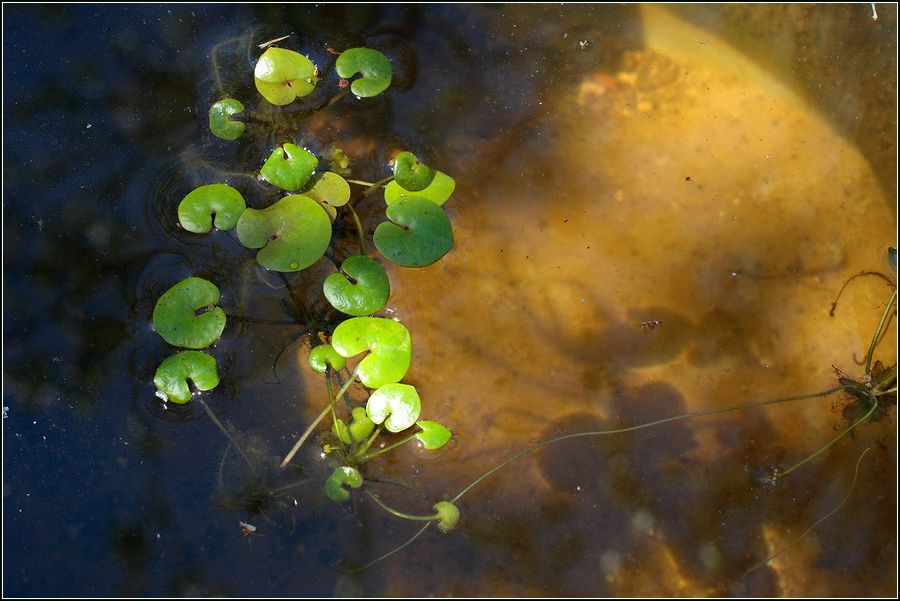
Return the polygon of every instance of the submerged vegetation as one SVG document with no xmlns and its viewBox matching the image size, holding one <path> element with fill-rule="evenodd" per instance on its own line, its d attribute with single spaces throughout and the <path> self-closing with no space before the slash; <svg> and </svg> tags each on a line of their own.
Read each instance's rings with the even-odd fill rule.
<svg viewBox="0 0 900 601">
<path fill-rule="evenodd" d="M 311 149 L 299 144 L 297 117 L 347 108 L 339 102 L 349 92 L 362 99 L 375 97 L 391 88 L 392 64 L 379 50 L 360 47 L 339 50 L 334 64 L 322 69 L 300 53 L 275 45 L 284 39 L 264 44 L 253 74 L 256 89 L 268 105 L 246 114 L 245 103 L 226 95 L 216 74 L 222 96 L 209 109 L 209 128 L 217 138 L 228 141 L 274 134 L 281 138 L 268 155 L 259 157 L 258 180 L 285 194 L 264 208 L 255 198 L 248 203 L 237 190 L 221 182 L 210 182 L 191 191 L 178 206 L 178 222 L 184 230 L 199 235 L 234 230 L 241 245 L 256 252 L 256 261 L 268 271 L 288 273 L 306 269 L 325 258 L 335 269 L 321 282 L 323 298 L 342 316 L 310 315 L 302 334 L 315 343 L 308 355 L 309 370 L 323 377 L 327 394 L 319 413 L 283 458 L 220 422 L 198 394 L 204 411 L 229 440 L 221 463 L 234 451 L 242 464 L 238 481 L 224 496 L 226 506 L 265 516 L 272 508 L 288 508 L 284 501 L 299 488 L 315 483 L 318 492 L 337 504 L 363 497 L 397 518 L 425 523 L 407 542 L 350 571 L 362 570 L 406 548 L 434 523 L 442 533 L 452 531 L 460 521 L 460 501 L 488 478 L 536 451 L 574 439 L 618 435 L 707 416 L 843 394 L 849 399 L 842 412 L 847 425 L 814 451 L 764 475 L 759 485 L 773 486 L 819 456 L 867 422 L 881 420 L 888 408 L 897 404 L 897 366 L 884 366 L 874 355 L 896 311 L 896 283 L 881 273 L 894 289 L 876 325 L 859 374 L 837 373 L 837 385 L 823 390 L 673 416 L 625 427 L 573 432 L 538 442 L 508 457 L 474 479 L 452 497 L 434 502 L 431 514 L 414 515 L 390 506 L 372 490 L 366 469 L 369 462 L 411 441 L 430 451 L 444 447 L 454 436 L 445 425 L 421 418 L 422 401 L 415 387 L 403 381 L 412 363 L 413 336 L 401 322 L 380 315 L 390 300 L 390 282 L 380 258 L 402 267 L 422 268 L 436 263 L 453 248 L 453 230 L 443 206 L 455 191 L 455 179 L 423 162 L 407 150 L 396 154 L 378 182 L 353 179 L 351 162 L 341 148 Z M 170 345 L 186 349 L 163 360 L 154 380 L 163 401 L 187 404 L 198 391 L 214 390 L 219 378 L 214 357 L 206 351 L 221 337 L 228 317 L 219 306 L 219 288 L 207 280 L 193 276 L 173 285 L 158 301 L 152 318 L 155 329 Z M 286 482 L 285 471 L 321 425 L 315 444 L 327 460 L 329 473 Z M 374 198 L 376 190 L 383 193 L 386 220 L 379 224 L 370 238 L 364 233 L 356 208 Z M 334 231 L 356 231 L 355 252 L 337 246 Z M 302 104 L 321 85 L 335 85 L 334 94 L 307 107 Z M 368 391 L 364 402 L 350 397 L 349 390 L 357 382 Z M 298 101 L 304 111 L 284 115 L 280 111 Z M 745 575 L 781 553 L 783 549 L 747 569 Z M 220 474 L 220 488 L 227 489 Z"/>
</svg>

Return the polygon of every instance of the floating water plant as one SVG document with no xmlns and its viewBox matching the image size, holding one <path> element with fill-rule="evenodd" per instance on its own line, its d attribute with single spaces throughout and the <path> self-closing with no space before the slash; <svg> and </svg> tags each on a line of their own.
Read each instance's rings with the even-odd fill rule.
<svg viewBox="0 0 900 601">
<path fill-rule="evenodd" d="M 268 208 L 260 210 L 249 208 L 243 212 L 237 224 L 237 233 L 241 244 L 251 249 L 261 249 L 257 255 L 257 261 L 263 266 L 273 271 L 288 272 L 298 271 L 307 268 L 323 256 L 331 239 L 331 221 L 322 206 L 307 196 L 290 194 Z"/>
<path fill-rule="evenodd" d="M 246 206 L 244 199 L 238 191 L 230 186 L 223 184 L 212 184 L 199 187 L 190 192 L 180 203 L 178 209 L 178 221 L 185 230 L 195 233 L 209 233 L 214 225 L 218 230 L 227 231 L 233 229 L 237 223 Z"/>
<path fill-rule="evenodd" d="M 432 168 L 421 162 L 411 153 L 407 151 L 403 151 L 396 156 L 393 162 L 394 177 L 397 184 L 405 190 L 412 192 L 421 191 L 430 185 L 436 176 L 436 171 Z"/>
<path fill-rule="evenodd" d="M 366 256 L 353 256 L 347 258 L 341 266 L 341 273 L 331 274 L 325 281 L 323 287 L 325 296 L 331 305 L 339 311 L 354 316 L 363 316 L 370 315 L 385 308 L 390 292 L 390 284 L 387 274 L 378 262 Z"/>
<path fill-rule="evenodd" d="M 352 48 L 342 52 L 336 61 L 335 66 L 338 75 L 348 79 L 359 73 L 363 76 L 353 81 L 351 85 L 351 92 L 361 98 L 375 97 L 389 87 L 392 77 L 392 69 L 390 61 L 380 52 L 367 48 Z"/>
<path fill-rule="evenodd" d="M 455 189 L 455 179 L 440 171 L 436 171 L 433 180 L 423 189 L 416 191 L 407 190 L 400 185 L 397 181 L 393 181 L 387 184 L 384 189 L 384 196 L 386 204 L 390 206 L 402 197 L 410 196 L 414 196 L 427 199 L 438 205 L 443 205 L 452 195 Z"/>
<path fill-rule="evenodd" d="M 306 57 L 290 50 L 272 47 L 266 50 L 258 60 L 254 73 L 254 79 L 257 90 L 270 103 L 276 105 L 286 105 L 301 97 L 308 95 L 315 87 L 317 80 L 317 70 L 314 64 Z"/>
<path fill-rule="evenodd" d="M 215 359 L 211 356 L 200 351 L 183 351 L 165 358 L 154 376 L 154 384 L 167 401 L 179 404 L 184 404 L 191 400 L 192 394 L 189 384 L 193 383 L 197 390 L 210 391 L 220 383 Z"/>
<path fill-rule="evenodd" d="M 336 173 L 330 171 L 324 173 L 318 181 L 304 194 L 320 203 L 329 215 L 333 222 L 337 216 L 337 208 L 346 205 L 350 198 L 351 194 L 350 185 L 343 177 Z"/>
<path fill-rule="evenodd" d="M 375 230 L 374 241 L 376 247 L 386 258 L 399 265 L 409 267 L 423 267 L 433 264 L 452 249 L 453 241 L 452 227 L 446 214 L 441 207 L 431 201 L 415 196 L 404 196 L 387 207 L 386 213 L 391 222 L 382 222 Z"/>
<path fill-rule="evenodd" d="M 226 324 L 226 317 L 222 308 L 213 306 L 219 301 L 220 295 L 218 288 L 207 280 L 196 277 L 189 277 L 175 285 L 161 296 L 154 309 L 152 319 L 154 327 L 166 342 L 174 346 L 192 349 L 202 349 L 208 347 L 220 337 Z M 209 309 L 198 315 L 195 311 Z"/>
<path fill-rule="evenodd" d="M 406 374 L 410 365 L 412 351 L 411 340 L 408 330 L 400 323 L 389 319 L 373 317 L 356 317 L 341 323 L 335 330 L 332 337 L 331 345 L 337 353 L 346 358 L 350 358 L 367 351 L 369 352 L 359 363 L 356 369 L 356 374 L 365 386 L 371 388 L 379 388 L 387 384 L 399 382 Z"/>
<path fill-rule="evenodd" d="M 318 158 L 306 149 L 302 149 L 291 143 L 286 143 L 282 147 L 276 148 L 265 162 L 260 171 L 261 176 L 271 184 L 287 191 L 291 192 L 301 189 L 307 182 L 314 172 L 318 164 Z"/>
<path fill-rule="evenodd" d="M 246 126 L 243 122 L 232 119 L 233 116 L 244 112 L 244 105 L 240 102 L 232 98 L 225 98 L 215 103 L 210 107 L 209 114 L 209 124 L 211 132 L 217 137 L 224 140 L 234 140 L 240 137 L 244 133 Z"/>
</svg>

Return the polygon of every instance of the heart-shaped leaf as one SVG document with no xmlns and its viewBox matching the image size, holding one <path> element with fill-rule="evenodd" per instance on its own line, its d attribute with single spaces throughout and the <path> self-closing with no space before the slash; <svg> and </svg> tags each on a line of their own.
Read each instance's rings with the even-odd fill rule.
<svg viewBox="0 0 900 601">
<path fill-rule="evenodd" d="M 325 486 L 325 494 L 332 500 L 336 502 L 347 502 L 351 497 L 351 492 L 342 486 L 345 484 L 355 489 L 359 488 L 363 484 L 363 479 L 360 473 L 354 468 L 347 466 L 342 466 L 335 469 L 326 481 Z"/>
<path fill-rule="evenodd" d="M 186 195 L 179 205 L 178 210 L 179 222 L 185 230 L 195 233 L 207 233 L 211 231 L 213 224 L 213 215 L 215 215 L 215 227 L 220 230 L 226 231 L 234 228 L 246 206 L 244 199 L 238 191 L 230 186 L 223 184 L 211 184 L 198 187 Z"/>
<path fill-rule="evenodd" d="M 323 286 L 325 296 L 332 306 L 343 313 L 355 316 L 366 316 L 385 308 L 390 292 L 389 279 L 383 267 L 375 260 L 365 256 L 351 256 L 343 262 L 341 269 L 346 276 L 340 273 L 334 273 L 327 277 Z"/>
<path fill-rule="evenodd" d="M 331 223 L 324 209 L 312 199 L 301 195 L 291 195 L 285 197 L 266 209 L 260 210 L 249 208 L 244 211 L 237 225 L 237 233 L 241 244 L 251 249 L 262 248 L 257 255 L 258 262 L 269 270 L 284 272 L 299 271 L 313 264 L 324 255 L 330 241 L 332 232 Z"/>
<path fill-rule="evenodd" d="M 333 172 L 329 171 L 322 174 L 322 177 L 305 194 L 318 202 L 336 207 L 345 205 L 349 201 L 351 194 L 350 184 L 341 176 Z"/>
<path fill-rule="evenodd" d="M 418 161 L 416 157 L 410 152 L 405 151 L 400 153 L 394 158 L 393 169 L 395 179 L 400 186 L 406 190 L 413 192 L 425 189 L 434 179 L 436 174 L 436 170 Z"/>
<path fill-rule="evenodd" d="M 334 64 L 338 75 L 343 78 L 349 78 L 360 72 L 362 77 L 352 82 L 351 90 L 357 97 L 374 97 L 389 87 L 392 77 L 392 65 L 385 55 L 378 51 L 367 48 L 351 48 L 341 53 Z"/>
<path fill-rule="evenodd" d="M 393 223 L 385 222 L 379 224 L 374 233 L 374 243 L 379 252 L 388 259 L 396 264 L 408 267 L 423 267 L 434 263 L 452 249 L 453 241 L 452 228 L 448 218 L 442 208 L 431 201 L 415 196 L 407 196 L 399 199 L 387 207 L 386 214 Z"/>
<path fill-rule="evenodd" d="M 304 186 L 314 172 L 318 164 L 318 158 L 306 149 L 302 149 L 291 143 L 286 143 L 282 147 L 276 148 L 265 162 L 260 171 L 261 176 L 270 183 L 284 190 L 291 192 L 298 190 Z"/>
<path fill-rule="evenodd" d="M 428 199 L 438 205 L 444 204 L 451 196 L 455 188 L 455 179 L 440 171 L 436 171 L 435 176 L 431 183 L 425 188 L 419 191 L 414 192 L 404 189 L 400 184 L 395 181 L 391 181 L 384 189 L 384 196 L 386 204 L 390 206 L 400 198 L 407 196 L 415 196 Z"/>
<path fill-rule="evenodd" d="M 308 94 L 313 90 L 317 82 L 316 67 L 308 58 L 298 53 L 283 48 L 269 48 L 260 58 L 255 68 L 254 77 L 257 90 L 270 103 L 276 105 L 287 105 L 295 100 Z"/>
<path fill-rule="evenodd" d="M 357 365 L 357 374 L 361 382 L 369 388 L 378 388 L 390 383 L 399 382 L 408 371 L 411 359 L 411 341 L 408 330 L 400 323 L 392 320 L 374 317 L 355 317 L 342 322 L 334 331 L 332 338 L 332 347 L 346 359 L 366 351 L 370 353 Z"/>
<path fill-rule="evenodd" d="M 242 103 L 235 99 L 231 98 L 226 98 L 213 104 L 209 111 L 209 121 L 210 129 L 215 136 L 221 139 L 228 140 L 234 140 L 240 137 L 245 130 L 246 125 L 242 122 L 233 120 L 230 117 L 244 111 L 244 107 Z"/>
<path fill-rule="evenodd" d="M 196 277 L 190 277 L 176 284 L 162 295 L 154 308 L 152 319 L 155 330 L 171 345 L 191 349 L 202 349 L 214 343 L 221 335 L 226 323 L 225 311 L 218 307 L 199 315 L 195 313 L 198 309 L 210 307 L 219 301 L 220 295 L 218 288 L 207 280 Z"/>
<path fill-rule="evenodd" d="M 451 439 L 452 435 L 451 431 L 441 424 L 436 422 L 423 420 L 415 423 L 422 431 L 416 434 L 415 438 L 420 441 L 424 448 L 430 450 L 435 450 L 441 448 Z"/>
<path fill-rule="evenodd" d="M 391 432 L 400 432 L 415 424 L 421 411 L 421 405 L 419 395 L 413 386 L 397 383 L 391 383 L 380 387 L 372 393 L 367 403 L 366 410 L 369 417 L 376 424 L 384 423 L 386 429 Z"/>
<path fill-rule="evenodd" d="M 313 348 L 310 352 L 308 361 L 311 368 L 318 373 L 325 373 L 328 365 L 329 365 L 335 370 L 339 371 L 343 369 L 346 363 L 346 359 L 337 353 L 331 345 L 323 344 Z"/>
<path fill-rule="evenodd" d="M 198 390 L 205 391 L 215 388 L 219 382 L 216 360 L 211 356 L 199 351 L 190 350 L 181 352 L 166 358 L 161 364 L 154 377 L 154 382 L 160 394 L 168 401 L 179 404 L 184 404 L 191 400 L 192 396 L 188 381 L 190 380 Z"/>
<path fill-rule="evenodd" d="M 438 529 L 443 533 L 447 533 L 454 529 L 459 522 L 460 514 L 459 509 L 452 503 L 448 501 L 442 501 L 435 504 L 433 507 L 439 520 L 438 525 Z"/>
</svg>

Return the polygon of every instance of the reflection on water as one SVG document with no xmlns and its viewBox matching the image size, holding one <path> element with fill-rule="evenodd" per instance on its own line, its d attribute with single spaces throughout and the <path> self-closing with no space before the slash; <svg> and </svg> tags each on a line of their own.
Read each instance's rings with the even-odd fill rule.
<svg viewBox="0 0 900 601">
<path fill-rule="evenodd" d="M 18 83 L 53 108 L 34 113 L 13 104 L 9 164 L 34 166 L 6 170 L 6 261 L 5 511 L 8 591 L 14 594 L 371 595 L 889 595 L 895 582 L 895 415 L 868 425 L 773 488 L 758 483 L 774 467 L 790 465 L 830 439 L 845 424 L 839 397 L 682 421 L 629 434 L 565 441 L 512 464 L 463 497 L 461 527 L 449 536 L 430 531 L 402 554 L 354 577 L 334 571 L 338 560 L 368 561 L 415 531 L 364 502 L 337 508 L 319 493 L 325 466 L 310 445 L 289 474 L 272 467 L 319 409 L 324 390 L 304 367 L 303 323 L 327 310 L 318 287 L 331 268 L 327 262 L 285 279 L 264 272 L 228 232 L 201 238 L 180 232 L 172 219 L 177 202 L 195 185 L 223 179 L 263 206 L 266 187 L 234 172 L 254 172 L 269 140 L 231 146 L 208 138 L 203 114 L 218 84 L 208 67 L 211 47 L 236 34 L 222 63 L 244 70 L 251 39 L 278 38 L 287 22 L 327 62 L 323 46 L 378 41 L 398 64 L 398 90 L 335 121 L 312 116 L 304 133 L 316 149 L 339 143 L 363 169 L 356 176 L 376 180 L 391 149 L 413 145 L 458 180 L 458 191 L 449 204 L 457 248 L 431 268 L 391 270 L 391 310 L 409 327 L 416 348 L 408 381 L 419 387 L 427 417 L 450 425 L 457 438 L 434 455 L 408 445 L 371 468 L 382 495 L 399 507 L 419 514 L 506 457 L 538 441 L 575 431 L 623 427 L 679 414 L 832 387 L 836 368 L 854 376 L 889 292 L 882 280 L 862 278 L 848 288 L 833 319 L 827 312 L 844 279 L 864 269 L 882 269 L 882 252 L 894 239 L 895 214 L 866 159 L 812 103 L 706 32 L 674 20 L 663 10 L 630 7 L 265 7 L 249 10 L 131 8 L 96 24 L 114 52 L 73 54 L 65 75 L 28 63 L 5 65 Z M 207 277 L 219 285 L 228 314 L 277 321 L 268 325 L 232 319 L 214 351 L 224 375 L 220 388 L 203 397 L 247 456 L 241 456 L 196 402 L 178 411 L 161 406 L 149 382 L 168 349 L 147 322 L 159 293 L 188 274 Z M 14 30 L 54 41 L 93 15 L 88 8 L 16 9 Z M 869 445 L 854 493 L 840 511 L 764 569 L 742 574 L 837 506 L 848 492 L 859 453 Z M 29 154 L 24 143 L 50 127 L 51 152 Z M 891 327 L 876 357 L 895 363 L 896 328 Z M 361 212 L 369 232 L 383 219 L 375 202 Z M 222 85 L 247 92 L 253 82 L 226 78 Z M 77 149 L 74 168 L 63 162 L 65 141 Z M 27 204 L 52 181 L 59 183 L 33 207 Z M 146 107 L 146 87 L 155 90 L 155 106 Z M 10 48 L 26 47 L 20 32 Z"/>
</svg>

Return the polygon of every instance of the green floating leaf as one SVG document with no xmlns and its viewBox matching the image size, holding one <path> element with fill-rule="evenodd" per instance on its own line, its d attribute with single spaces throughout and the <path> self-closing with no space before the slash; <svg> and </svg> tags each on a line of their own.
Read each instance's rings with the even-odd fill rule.
<svg viewBox="0 0 900 601">
<path fill-rule="evenodd" d="M 316 201 L 336 207 L 345 205 L 349 201 L 351 194 L 350 184 L 341 176 L 336 173 L 330 171 L 324 173 L 311 189 L 304 193 Z"/>
<path fill-rule="evenodd" d="M 256 88 L 267 101 L 275 105 L 287 105 L 295 100 L 308 94 L 313 90 L 317 82 L 316 67 L 308 58 L 298 53 L 286 49 L 276 48 L 269 48 L 260 58 L 255 68 L 254 75 Z"/>
<path fill-rule="evenodd" d="M 160 297 L 154 309 L 152 319 L 155 330 L 171 345 L 191 349 L 202 349 L 214 343 L 220 336 L 226 324 L 226 317 L 224 312 L 219 306 L 199 315 L 195 314 L 196 310 L 210 307 L 219 301 L 220 295 L 218 288 L 207 280 L 196 277 L 190 277 L 173 286 Z"/>
<path fill-rule="evenodd" d="M 328 365 L 333 369 L 339 371 L 343 369 L 346 363 L 346 359 L 337 353 L 331 345 L 323 344 L 315 347 L 311 350 L 308 361 L 311 368 L 318 373 L 325 373 Z"/>
<path fill-rule="evenodd" d="M 299 271 L 313 264 L 324 255 L 330 241 L 332 232 L 331 223 L 324 209 L 312 199 L 302 195 L 291 195 L 285 197 L 266 209 L 260 210 L 249 208 L 244 211 L 237 225 L 238 238 L 245 247 L 253 249 L 262 248 L 257 255 L 258 262 L 269 270 L 284 272 Z"/>
<path fill-rule="evenodd" d="M 374 97 L 389 87 L 392 77 L 392 65 L 385 55 L 378 51 L 367 48 L 353 48 L 342 52 L 336 61 L 335 67 L 339 76 L 343 78 L 349 78 L 360 72 L 362 77 L 352 82 L 351 90 L 357 97 Z"/>
<path fill-rule="evenodd" d="M 351 492 L 342 486 L 345 484 L 355 489 L 359 488 L 363 484 L 363 479 L 361 475 L 356 469 L 346 466 L 342 466 L 335 469 L 326 481 L 325 486 L 325 492 L 328 498 L 336 502 L 347 502 L 351 497 Z"/>
<path fill-rule="evenodd" d="M 390 292 L 389 279 L 383 267 L 375 260 L 365 256 L 351 256 L 343 262 L 341 269 L 346 275 L 335 273 L 327 277 L 323 286 L 325 296 L 332 306 L 343 313 L 355 316 L 366 316 L 385 308 Z"/>
<path fill-rule="evenodd" d="M 306 149 L 302 149 L 291 143 L 287 143 L 280 147 L 275 149 L 259 171 L 263 178 L 270 183 L 289 192 L 297 191 L 305 185 L 314 172 L 318 164 L 318 158 Z"/>
<path fill-rule="evenodd" d="M 383 422 L 387 430 L 394 433 L 401 432 L 416 423 L 421 411 L 421 405 L 419 395 L 413 386 L 397 383 L 391 383 L 380 387 L 372 393 L 367 403 L 366 410 L 369 417 L 374 423 L 379 424 Z"/>
<path fill-rule="evenodd" d="M 422 190 L 414 192 L 404 189 L 400 184 L 395 181 L 390 181 L 384 189 L 384 195 L 386 204 L 390 206 L 399 199 L 406 196 L 415 196 L 428 199 L 438 205 L 443 205 L 451 196 L 455 189 L 455 179 L 440 171 L 436 171 L 435 176 L 431 183 Z"/>
<path fill-rule="evenodd" d="M 439 517 L 438 528 L 442 533 L 448 533 L 454 529 L 459 522 L 460 514 L 459 509 L 452 503 L 448 501 L 442 501 L 435 504 L 433 507 Z"/>
<path fill-rule="evenodd" d="M 335 146 L 331 153 L 331 167 L 334 172 L 336 172 L 345 177 L 350 175 L 350 171 L 349 167 L 350 163 L 350 157 L 341 149 Z"/>
<path fill-rule="evenodd" d="M 185 230 L 195 233 L 209 233 L 213 226 L 213 215 L 215 215 L 215 227 L 223 232 L 234 228 L 246 206 L 244 199 L 238 191 L 230 186 L 223 184 L 211 184 L 198 187 L 185 196 L 179 205 L 178 210 L 179 222 Z"/>
<path fill-rule="evenodd" d="M 357 365 L 357 374 L 361 382 L 368 388 L 378 388 L 390 383 L 399 382 L 406 374 L 410 365 L 412 348 L 409 332 L 401 323 L 392 320 L 374 317 L 354 317 L 343 322 L 335 329 L 332 338 L 332 347 L 346 359 L 368 350 L 369 354 Z"/>
<path fill-rule="evenodd" d="M 400 186 L 406 190 L 413 192 L 419 191 L 424 189 L 431 184 L 434 179 L 436 174 L 436 170 L 418 161 L 416 157 L 410 152 L 405 151 L 400 153 L 395 157 L 393 167 L 395 179 Z"/>
<path fill-rule="evenodd" d="M 339 419 L 334 423 L 332 429 L 335 434 L 346 444 L 358 443 L 364 441 L 371 433 L 374 429 L 375 425 L 368 416 L 364 407 L 357 407 L 352 410 L 352 421 L 349 428 L 343 420 Z"/>
<path fill-rule="evenodd" d="M 231 98 L 226 98 L 215 103 L 210 107 L 209 114 L 209 121 L 210 129 L 215 136 L 221 139 L 228 140 L 234 140 L 240 137 L 245 130 L 246 125 L 242 122 L 233 120 L 230 117 L 244 111 L 244 107 L 242 103 L 235 99 Z"/>
<path fill-rule="evenodd" d="M 388 259 L 396 264 L 408 267 L 422 267 L 432 264 L 449 252 L 453 245 L 452 227 L 447 216 L 441 207 L 430 201 L 416 196 L 405 196 L 387 207 L 386 214 L 393 223 L 385 222 L 379 224 L 374 233 L 374 243 L 379 252 Z"/>
<path fill-rule="evenodd" d="M 181 352 L 166 358 L 161 364 L 154 377 L 154 384 L 167 401 L 179 404 L 185 404 L 193 397 L 187 380 L 192 381 L 198 390 L 205 391 L 215 388 L 219 382 L 216 360 L 211 356 L 199 351 L 190 350 Z"/>
<path fill-rule="evenodd" d="M 451 439 L 452 435 L 451 431 L 441 424 L 437 422 L 423 420 L 416 423 L 416 425 L 423 430 L 414 436 L 420 442 L 426 450 L 435 450 L 441 448 Z"/>
</svg>

